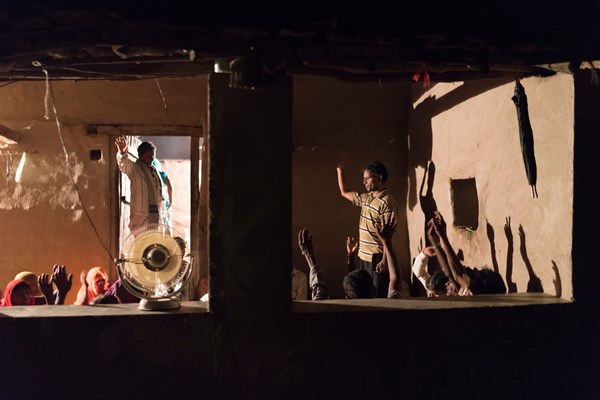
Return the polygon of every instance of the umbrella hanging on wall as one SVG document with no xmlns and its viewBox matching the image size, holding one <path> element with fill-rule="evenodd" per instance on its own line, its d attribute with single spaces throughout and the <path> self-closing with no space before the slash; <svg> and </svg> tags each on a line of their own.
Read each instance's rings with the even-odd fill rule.
<svg viewBox="0 0 600 400">
<path fill-rule="evenodd" d="M 534 142 L 533 133 L 529 117 L 527 98 L 524 87 L 522 85 L 519 80 L 516 80 L 514 93 L 512 100 L 516 106 L 519 129 L 520 144 L 528 182 L 531 187 L 531 190 L 533 198 L 538 198 L 536 186 L 537 178 L 537 169 L 534 151 Z"/>
</svg>

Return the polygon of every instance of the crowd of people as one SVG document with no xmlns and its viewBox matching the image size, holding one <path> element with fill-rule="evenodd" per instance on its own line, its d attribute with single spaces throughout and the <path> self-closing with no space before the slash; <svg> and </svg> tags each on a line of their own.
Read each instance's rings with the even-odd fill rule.
<svg viewBox="0 0 600 400">
<path fill-rule="evenodd" d="M 361 208 L 358 240 L 351 236 L 346 238 L 347 270 L 342 283 L 347 299 L 378 298 L 410 298 L 408 286 L 402 278 L 392 239 L 397 226 L 398 206 L 385 185 L 388 175 L 386 167 L 380 161 L 373 161 L 363 167 L 363 185 L 367 191 L 361 193 L 350 190 L 344 175 L 346 161 L 337 164 L 338 185 L 341 196 Z M 439 211 L 435 211 L 434 217 L 427 221 L 427 237 L 431 245 L 423 249 L 414 260 L 412 272 L 425 289 L 428 297 L 506 293 L 506 286 L 499 273 L 487 268 L 464 267 L 448 239 L 445 220 Z M 131 207 L 130 229 L 134 229 L 146 223 L 160 221 L 163 214 L 163 200 L 172 196 L 171 192 L 163 194 L 162 180 L 153 164 L 155 148 L 151 143 L 144 142 L 138 149 L 139 160 L 133 164 L 127 157 L 127 144 L 124 137 L 119 137 L 115 142 L 119 152 L 118 158 L 120 169 L 130 177 L 132 186 L 132 203 L 140 207 Z M 73 274 L 67 274 L 65 265 L 54 265 L 52 273 L 37 275 L 28 271 L 19 272 L 6 286 L 0 306 L 64 304 L 73 282 Z M 291 269 L 291 300 L 307 300 L 309 293 L 312 300 L 324 300 L 330 297 L 324 274 L 316 260 L 311 231 L 302 228 L 298 234 L 298 246 L 308 265 L 309 277 L 293 265 Z M 126 303 L 135 303 L 141 300 L 125 290 L 119 278 L 112 285 L 104 268 L 95 267 L 80 273 L 80 286 L 74 304 L 79 305 Z M 440 267 L 430 273 L 427 262 L 433 256 Z"/>
<path fill-rule="evenodd" d="M 347 184 L 344 174 L 346 161 L 337 164 L 338 184 L 341 196 L 361 208 L 358 240 L 349 236 L 346 241 L 348 271 L 341 282 L 347 299 L 375 298 L 409 298 L 410 294 L 406 282 L 402 279 L 401 272 L 392 243 L 392 238 L 397 226 L 398 207 L 394 199 L 385 186 L 388 176 L 386 167 L 380 161 L 373 161 L 363 167 L 363 184 L 366 190 L 362 193 L 352 191 Z M 428 297 L 453 296 L 469 296 L 481 294 L 497 294 L 506 293 L 506 286 L 500 274 L 488 268 L 473 268 L 464 266 L 449 241 L 446 230 L 446 222 L 439 211 L 435 211 L 433 218 L 427 220 L 427 237 L 432 245 L 423 249 L 415 259 L 412 268 L 412 272 L 425 289 Z M 322 270 L 316 261 L 311 232 L 306 229 L 301 229 L 298 234 L 298 245 L 308 264 L 309 272 L 308 283 L 312 300 L 320 300 L 329 299 L 329 290 Z M 431 273 L 428 270 L 428 259 L 435 256 L 439 268 Z M 295 295 L 299 290 L 294 285 L 291 299 L 298 299 Z M 297 274 L 297 269 L 293 268 L 293 274 Z M 358 254 L 358 266 L 355 259 Z"/>
<path fill-rule="evenodd" d="M 0 290 L 1 301 L 0 307 L 15 306 L 56 305 L 64 305 L 68 294 L 71 290 L 73 283 L 73 274 L 67 274 L 66 265 L 53 265 L 52 274 L 43 274 L 37 275 L 28 271 L 23 271 L 17 274 L 7 285 L 2 296 L 2 291 Z M 80 275 L 81 286 L 78 292 L 74 305 L 112 304 L 117 303 L 137 303 L 140 299 L 132 295 L 123 287 L 119 278 L 111 284 L 108 275 L 102 267 L 93 267 L 88 272 L 82 271 Z"/>
<path fill-rule="evenodd" d="M 137 147 L 137 161 L 130 160 L 127 140 L 124 136 L 120 136 L 114 141 L 118 151 L 117 162 L 120 170 L 129 177 L 131 188 L 131 200 L 129 229 L 133 232 L 149 223 L 161 223 L 171 228 L 169 211 L 172 204 L 173 190 L 169 177 L 155 157 L 156 147 L 152 142 L 143 142 Z M 65 265 L 55 265 L 51 274 L 42 273 L 40 276 L 28 271 L 19 272 L 7 285 L 0 306 L 35 305 L 55 305 L 64 304 L 67 294 L 72 289 L 73 275 L 67 274 Z M 111 284 L 107 273 L 103 267 L 94 267 L 86 271 L 80 271 L 80 285 L 74 305 L 83 305 L 126 303 L 137 303 L 140 299 L 131 294 L 123 285 L 119 278 Z"/>
</svg>

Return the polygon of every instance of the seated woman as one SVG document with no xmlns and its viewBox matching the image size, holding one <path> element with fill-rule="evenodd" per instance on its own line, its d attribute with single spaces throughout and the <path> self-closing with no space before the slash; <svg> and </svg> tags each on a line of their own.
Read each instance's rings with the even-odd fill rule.
<svg viewBox="0 0 600 400">
<path fill-rule="evenodd" d="M 499 274 L 488 268 L 479 269 L 475 268 L 464 267 L 457 256 L 447 237 L 446 224 L 441 214 L 437 210 L 434 217 L 428 223 L 428 236 L 435 249 L 435 254 L 444 274 L 447 279 L 446 287 L 447 289 L 447 295 L 452 295 L 467 296 L 481 294 L 495 294 L 506 293 L 506 287 L 502 278 Z"/>
<path fill-rule="evenodd" d="M 44 278 L 45 278 L 43 273 L 38 280 L 38 276 L 31 272 L 27 271 L 22 271 L 15 276 L 13 280 L 23 280 L 29 284 L 31 292 L 31 295 L 34 300 L 34 305 L 39 305 L 52 304 L 53 298 L 48 298 L 46 294 L 41 290 L 40 285 L 39 279 L 42 279 L 42 283 Z M 50 295 L 52 292 L 50 289 Z"/>
<path fill-rule="evenodd" d="M 94 267 L 89 270 L 87 274 L 83 270 L 80 275 L 80 278 L 82 285 L 77 295 L 77 298 L 74 304 L 77 305 L 87 305 L 98 296 L 105 293 L 108 289 L 110 285 L 108 276 L 104 270 L 100 267 Z"/>
<path fill-rule="evenodd" d="M 70 291 L 72 283 L 72 275 L 67 275 L 66 266 L 57 264 L 53 266 L 53 271 L 51 275 L 43 274 L 38 276 L 31 272 L 27 271 L 22 271 L 15 276 L 15 280 L 24 280 L 29 284 L 35 305 L 59 305 L 64 303 L 67 293 Z M 53 284 L 56 289 L 53 289 Z"/>
<path fill-rule="evenodd" d="M 20 279 L 9 282 L 5 290 L 5 296 L 0 305 L 4 307 L 7 306 L 15 306 L 34 305 L 34 299 L 31 294 L 31 290 L 29 284 L 23 280 Z"/>
</svg>

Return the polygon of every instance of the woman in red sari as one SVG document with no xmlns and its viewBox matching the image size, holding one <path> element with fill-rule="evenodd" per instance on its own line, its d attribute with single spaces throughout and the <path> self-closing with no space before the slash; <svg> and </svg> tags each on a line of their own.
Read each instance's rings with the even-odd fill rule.
<svg viewBox="0 0 600 400">
<path fill-rule="evenodd" d="M 19 280 L 14 280 L 8 283 L 5 290 L 5 296 L 0 305 L 3 306 L 15 306 L 30 305 L 34 305 L 34 298 L 31 294 L 31 289 L 28 283 L 24 280 L 18 279 Z"/>
</svg>

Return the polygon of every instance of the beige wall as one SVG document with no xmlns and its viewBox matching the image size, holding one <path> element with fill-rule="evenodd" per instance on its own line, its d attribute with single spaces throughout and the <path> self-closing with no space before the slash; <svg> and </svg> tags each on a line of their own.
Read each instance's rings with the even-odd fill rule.
<svg viewBox="0 0 600 400">
<path fill-rule="evenodd" d="M 66 264 L 69 271 L 77 277 L 80 271 L 98 265 L 109 269 L 110 259 L 103 246 L 110 247 L 110 185 L 115 184 L 109 172 L 108 155 L 113 145 L 105 135 L 86 135 L 85 125 L 96 123 L 115 124 L 202 125 L 206 115 L 206 78 L 159 79 L 162 97 L 155 80 L 121 82 L 103 81 L 62 81 L 52 82 L 55 104 L 62 126 L 62 131 L 74 178 L 80 190 L 80 194 L 99 235 L 99 240 L 86 217 L 65 165 L 63 152 L 56 124 L 53 119 L 44 120 L 46 86 L 44 82 L 13 83 L 0 88 L 0 122 L 22 134 L 22 141 L 11 150 L 36 152 L 28 155 L 21 182 L 16 184 L 13 177 L 7 178 L 5 173 L 0 175 L 0 218 L 2 229 L 0 233 L 0 285 L 2 289 L 20 270 L 29 270 L 36 273 L 49 273 L 54 263 Z M 104 159 L 96 162 L 89 160 L 89 151 L 93 148 L 102 148 Z M 79 286 L 76 282 L 66 303 L 72 302 Z M 4 172 L 7 158 L 0 155 L 0 163 Z M 14 157 L 15 171 L 20 157 Z M 112 267 L 111 276 L 117 277 Z"/>
<path fill-rule="evenodd" d="M 437 84 L 425 93 L 421 89 L 413 92 L 413 108 L 409 132 L 416 154 L 411 154 L 412 167 L 416 172 L 411 172 L 411 191 L 419 189 L 427 159 L 431 159 L 435 164 L 436 170 L 433 193 L 438 208 L 448 223 L 450 240 L 456 249 L 463 249 L 466 265 L 477 267 L 485 266 L 492 267 L 490 245 L 486 231 L 486 220 L 493 227 L 500 273 L 506 279 L 507 240 L 504 231 L 505 219 L 510 216 L 514 245 L 512 281 L 516 283 L 518 292 L 526 292 L 530 277 L 520 252 L 519 224 L 525 233 L 527 253 L 534 273 L 540 278 L 545 294 L 559 294 L 564 298 L 572 298 L 571 270 L 573 183 L 574 95 L 573 78 L 569 75 L 559 75 L 549 78 L 529 78 L 522 81 L 528 97 L 530 117 L 534 135 L 538 175 L 537 190 L 540 198 L 533 199 L 526 177 L 520 146 L 516 110 L 512 100 L 514 83 L 490 82 L 469 85 L 453 84 Z M 479 203 L 479 228 L 474 232 L 452 228 L 452 215 L 449 180 L 471 177 L 476 178 Z M 424 239 L 424 214 L 414 200 L 408 215 L 411 255 L 417 255 L 419 241 Z M 556 262 L 559 278 L 553 270 L 552 262 Z M 562 292 L 554 285 L 559 279 L 562 285 Z"/>
</svg>

